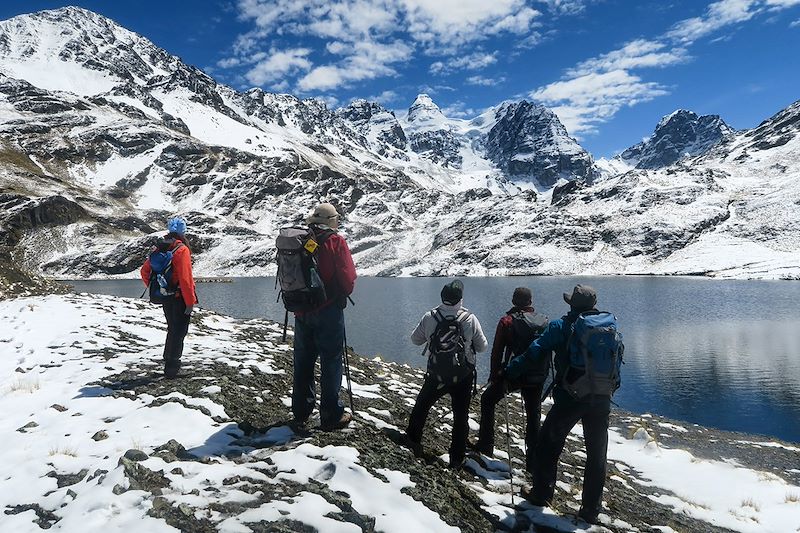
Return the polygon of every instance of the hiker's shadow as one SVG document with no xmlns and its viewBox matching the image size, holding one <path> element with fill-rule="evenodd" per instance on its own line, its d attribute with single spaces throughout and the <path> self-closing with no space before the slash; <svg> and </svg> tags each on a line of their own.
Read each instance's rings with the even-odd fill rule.
<svg viewBox="0 0 800 533">
<path fill-rule="evenodd" d="M 254 428 L 246 423 L 228 423 L 207 438 L 203 444 L 187 450 L 191 454 L 198 458 L 222 457 L 229 458 L 234 458 L 257 449 L 280 447 L 296 439 L 310 435 L 310 431 L 294 427 L 287 421 L 280 421 L 263 428 Z"/>
</svg>

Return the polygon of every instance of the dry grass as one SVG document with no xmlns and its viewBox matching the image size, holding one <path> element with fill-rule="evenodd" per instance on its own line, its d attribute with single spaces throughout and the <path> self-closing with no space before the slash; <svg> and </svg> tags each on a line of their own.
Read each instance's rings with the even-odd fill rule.
<svg viewBox="0 0 800 533">
<path fill-rule="evenodd" d="M 32 393 L 40 389 L 40 384 L 38 379 L 32 380 L 16 379 L 9 387 L 9 392 L 17 392 Z"/>
<path fill-rule="evenodd" d="M 78 453 L 76 449 L 71 447 L 65 446 L 63 447 L 59 446 L 51 447 L 49 451 L 49 456 L 62 455 L 73 457 L 78 457 Z"/>
<path fill-rule="evenodd" d="M 756 502 L 751 498 L 746 499 L 741 502 L 742 507 L 749 507 L 753 509 L 757 512 L 760 512 L 760 507 L 758 503 Z"/>
<path fill-rule="evenodd" d="M 42 174 L 41 169 L 25 154 L 11 147 L 7 143 L 2 143 L 0 146 L 0 166 L 12 166 L 33 174 L 40 175 Z"/>
<path fill-rule="evenodd" d="M 794 493 L 787 493 L 786 497 L 785 498 L 785 503 L 800 503 L 800 494 Z"/>
</svg>

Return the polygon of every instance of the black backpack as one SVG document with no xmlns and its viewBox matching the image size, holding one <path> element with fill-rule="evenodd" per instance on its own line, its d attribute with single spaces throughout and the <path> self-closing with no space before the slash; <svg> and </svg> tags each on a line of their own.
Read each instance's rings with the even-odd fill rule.
<svg viewBox="0 0 800 533">
<path fill-rule="evenodd" d="M 277 269 L 276 286 L 280 284 L 280 296 L 287 311 L 296 312 L 311 311 L 327 301 L 327 292 L 319 273 L 317 261 L 317 255 L 320 247 L 333 232 L 332 230 L 316 231 L 309 227 L 295 227 L 281 228 L 276 241 L 276 250 Z"/>
<path fill-rule="evenodd" d="M 549 323 L 549 318 L 543 314 L 518 310 L 510 314 L 512 321 L 512 344 L 506 351 L 504 365 L 508 363 L 512 357 L 517 356 L 525 352 L 533 341 L 543 334 Z M 548 357 L 539 357 L 535 367 L 530 369 L 520 380 L 525 383 L 537 384 L 545 381 L 549 371 L 552 357 L 550 353 Z"/>
<path fill-rule="evenodd" d="M 427 371 L 430 376 L 445 385 L 451 385 L 459 383 L 466 379 L 472 379 L 476 368 L 467 358 L 467 343 L 463 331 L 463 322 L 471 313 L 460 310 L 456 316 L 445 316 L 437 309 L 433 316 L 437 323 L 436 327 L 429 340 L 428 347 L 429 354 Z"/>
<path fill-rule="evenodd" d="M 174 254 L 185 245 L 181 242 L 174 249 L 170 249 L 175 241 L 170 239 L 160 238 L 156 245 L 149 256 L 151 271 L 147 289 L 149 293 L 150 302 L 156 304 L 162 304 L 174 298 L 178 291 L 178 287 L 172 283 L 172 272 L 173 274 L 172 262 Z"/>
</svg>

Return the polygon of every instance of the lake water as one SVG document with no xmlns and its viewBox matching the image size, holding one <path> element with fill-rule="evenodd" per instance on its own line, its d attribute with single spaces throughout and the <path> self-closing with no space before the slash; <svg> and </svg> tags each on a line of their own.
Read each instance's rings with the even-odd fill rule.
<svg viewBox="0 0 800 533">
<path fill-rule="evenodd" d="M 464 303 L 479 319 L 491 344 L 497 322 L 510 305 L 510 298 L 515 286 L 529 286 L 534 292 L 535 308 L 555 319 L 568 311 L 561 294 L 580 282 L 596 287 L 599 297 L 598 308 L 616 313 L 626 342 L 623 385 L 614 398 L 621 407 L 637 413 L 650 412 L 711 427 L 769 435 L 800 443 L 800 320 L 798 313 L 800 282 L 724 281 L 696 278 L 658 277 L 518 277 L 510 278 L 466 278 Z M 348 343 L 359 353 L 422 367 L 425 363 L 419 348 L 410 344 L 409 335 L 423 313 L 439 303 L 439 293 L 446 278 L 378 278 L 360 277 L 353 298 L 357 304 L 346 309 Z M 282 322 L 285 314 L 274 289 L 274 278 L 239 278 L 230 283 L 206 283 L 197 285 L 201 306 L 242 318 L 264 317 Z M 80 291 L 134 297 L 140 296 L 143 287 L 138 280 L 71 282 Z M 479 380 L 485 380 L 488 370 L 488 354 L 479 355 Z"/>
</svg>

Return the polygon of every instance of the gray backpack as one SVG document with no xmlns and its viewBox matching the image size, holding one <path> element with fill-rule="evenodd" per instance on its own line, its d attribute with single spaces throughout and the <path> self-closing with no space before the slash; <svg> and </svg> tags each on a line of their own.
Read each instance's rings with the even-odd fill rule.
<svg viewBox="0 0 800 533">
<path fill-rule="evenodd" d="M 280 229 L 276 242 L 276 250 L 277 269 L 276 286 L 280 284 L 280 296 L 287 311 L 296 312 L 312 311 L 328 300 L 324 284 L 319 274 L 317 262 L 317 255 L 320 247 L 333 231 L 314 232 L 311 228 L 294 226 Z"/>
</svg>

